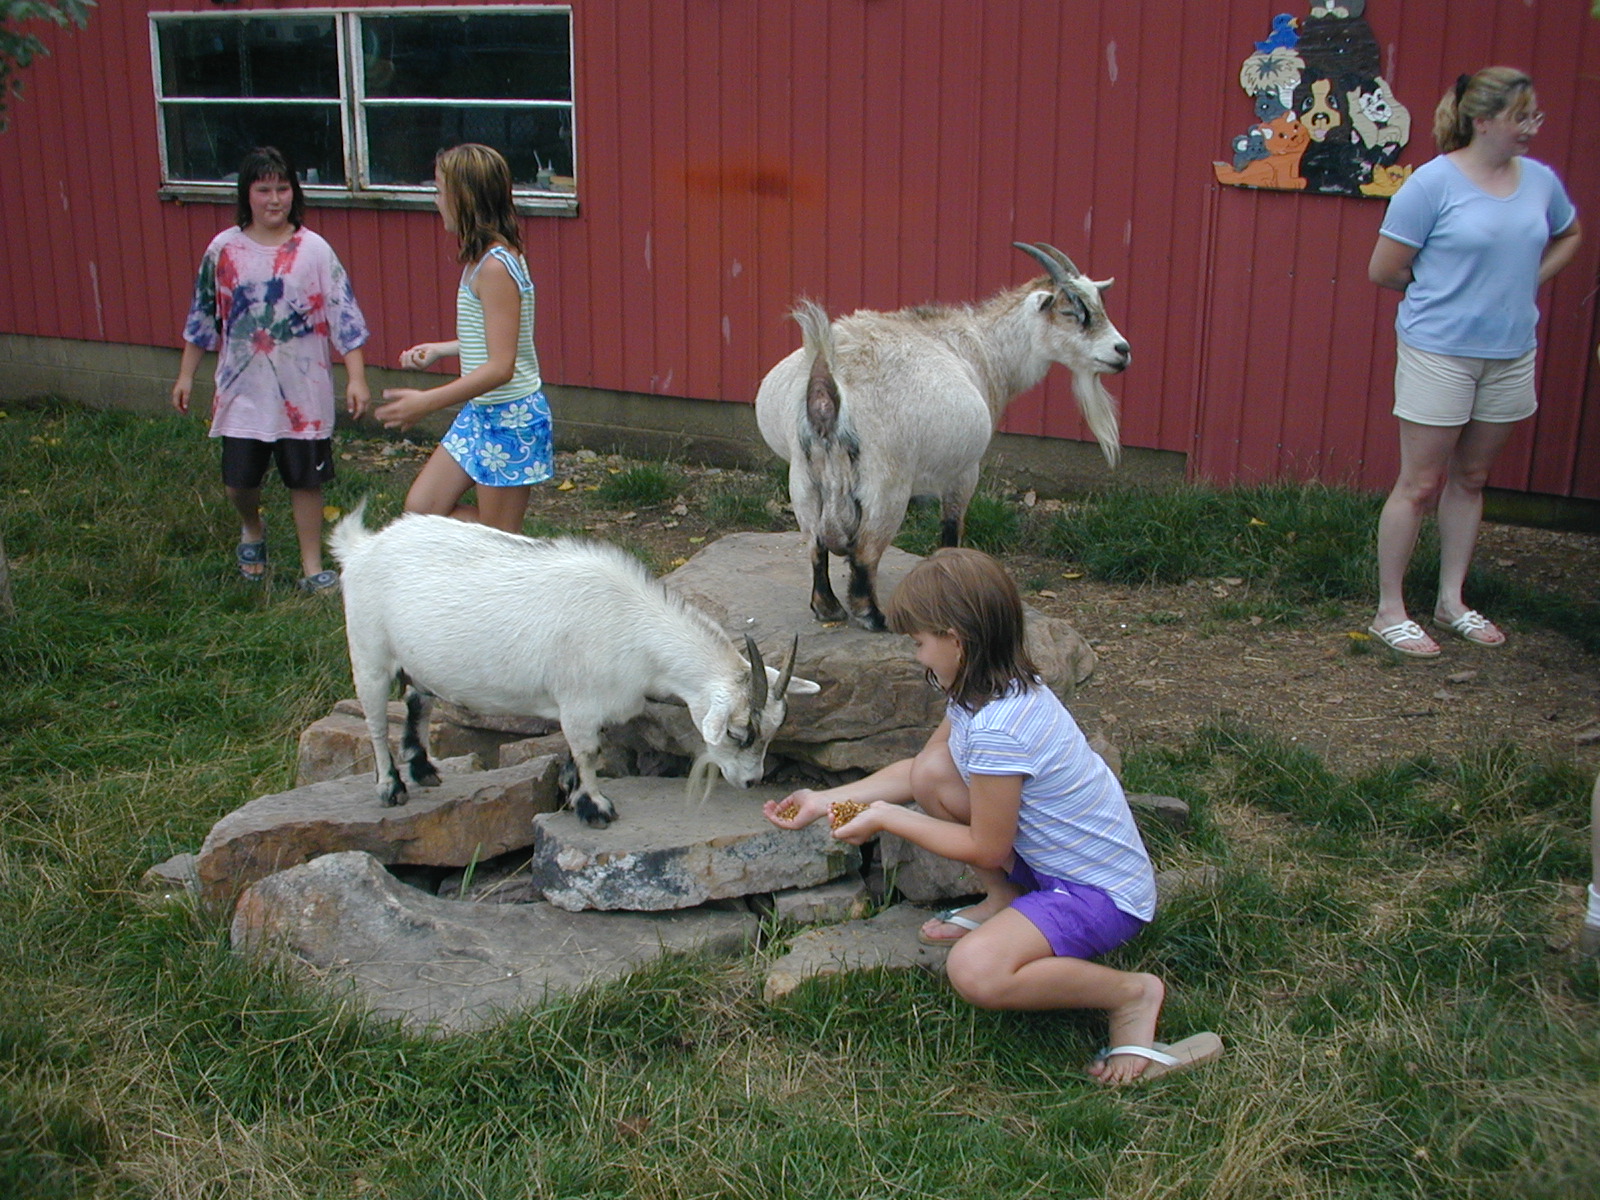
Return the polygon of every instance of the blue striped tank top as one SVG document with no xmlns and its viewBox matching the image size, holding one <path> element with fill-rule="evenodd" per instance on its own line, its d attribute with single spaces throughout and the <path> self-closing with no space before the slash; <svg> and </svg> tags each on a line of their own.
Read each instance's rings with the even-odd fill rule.
<svg viewBox="0 0 1600 1200">
<path fill-rule="evenodd" d="M 534 287 L 524 260 L 505 246 L 496 245 L 477 263 L 464 271 L 457 295 L 457 328 L 461 374 L 465 375 L 485 364 L 488 356 L 482 304 L 472 287 L 478 272 L 490 257 L 498 259 L 507 269 L 521 296 L 521 318 L 518 333 L 518 343 L 513 376 L 508 382 L 473 399 L 476 404 L 496 404 L 524 398 L 542 389 L 542 381 L 533 339 L 534 319 Z"/>
</svg>

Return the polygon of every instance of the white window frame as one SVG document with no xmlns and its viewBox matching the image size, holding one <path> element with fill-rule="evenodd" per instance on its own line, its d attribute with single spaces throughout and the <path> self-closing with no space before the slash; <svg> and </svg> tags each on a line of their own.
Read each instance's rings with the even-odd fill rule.
<svg viewBox="0 0 1600 1200">
<path fill-rule="evenodd" d="M 301 183 L 309 202 L 323 207 L 432 208 L 434 187 L 372 184 L 365 112 L 371 107 L 442 107 L 467 104 L 474 108 L 563 108 L 569 111 L 573 129 L 573 179 L 579 175 L 574 36 L 570 4 L 426 5 L 348 8 L 315 7 L 213 12 L 179 11 L 151 12 L 148 16 L 153 90 L 162 183 L 158 195 L 164 200 L 233 202 L 237 191 L 232 183 L 171 178 L 168 156 L 165 117 L 168 108 L 190 103 L 245 103 L 259 106 L 323 104 L 338 105 L 346 185 Z M 361 23 L 364 18 L 421 15 L 565 15 L 567 19 L 569 87 L 573 100 L 443 100 L 427 98 L 369 101 L 365 93 L 365 69 L 359 54 L 350 54 L 350 46 L 361 45 Z M 166 97 L 162 90 L 159 26 L 166 22 L 227 21 L 295 18 L 334 18 L 340 95 L 336 98 L 249 99 L 236 101 L 230 97 Z M 578 193 L 546 191 L 519 186 L 513 190 L 518 212 L 533 215 L 577 215 Z"/>
</svg>

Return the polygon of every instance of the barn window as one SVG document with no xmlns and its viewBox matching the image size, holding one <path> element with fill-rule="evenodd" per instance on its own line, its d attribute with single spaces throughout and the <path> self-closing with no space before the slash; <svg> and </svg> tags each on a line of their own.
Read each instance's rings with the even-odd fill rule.
<svg viewBox="0 0 1600 1200">
<path fill-rule="evenodd" d="M 151 15 L 155 89 L 160 118 L 163 194 L 173 198 L 216 198 L 231 194 L 230 182 L 242 156 L 255 145 L 276 144 L 295 162 L 309 195 L 328 203 L 431 204 L 433 155 L 440 148 L 467 141 L 484 142 L 503 152 L 511 166 L 519 207 L 530 211 L 575 212 L 576 184 L 570 8 L 553 6 L 320 9 Z"/>
</svg>

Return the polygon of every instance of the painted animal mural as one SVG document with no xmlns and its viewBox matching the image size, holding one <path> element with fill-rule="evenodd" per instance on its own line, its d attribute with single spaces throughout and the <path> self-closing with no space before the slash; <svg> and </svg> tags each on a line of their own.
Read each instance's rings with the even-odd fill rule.
<svg viewBox="0 0 1600 1200">
<path fill-rule="evenodd" d="M 1286 13 L 1275 16 L 1265 39 L 1257 43 L 1240 68 L 1239 83 L 1254 107 L 1255 123 L 1229 141 L 1232 162 L 1214 162 L 1217 181 L 1234 186 L 1313 192 L 1319 194 L 1384 197 L 1394 194 L 1412 169 L 1397 162 L 1410 134 L 1410 116 L 1382 76 L 1379 45 L 1365 17 L 1366 0 L 1349 0 L 1331 4 L 1312 0 L 1307 17 L 1298 18 Z"/>
</svg>

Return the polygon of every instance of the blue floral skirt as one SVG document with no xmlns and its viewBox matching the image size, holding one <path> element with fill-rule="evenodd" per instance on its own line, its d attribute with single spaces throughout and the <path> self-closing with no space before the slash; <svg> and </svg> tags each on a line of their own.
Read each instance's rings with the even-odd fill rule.
<svg viewBox="0 0 1600 1200">
<path fill-rule="evenodd" d="M 470 402 L 463 406 L 440 444 L 476 484 L 497 487 L 518 487 L 543 482 L 553 475 L 553 455 L 550 408 L 542 390 L 521 399 L 489 404 Z"/>
</svg>

